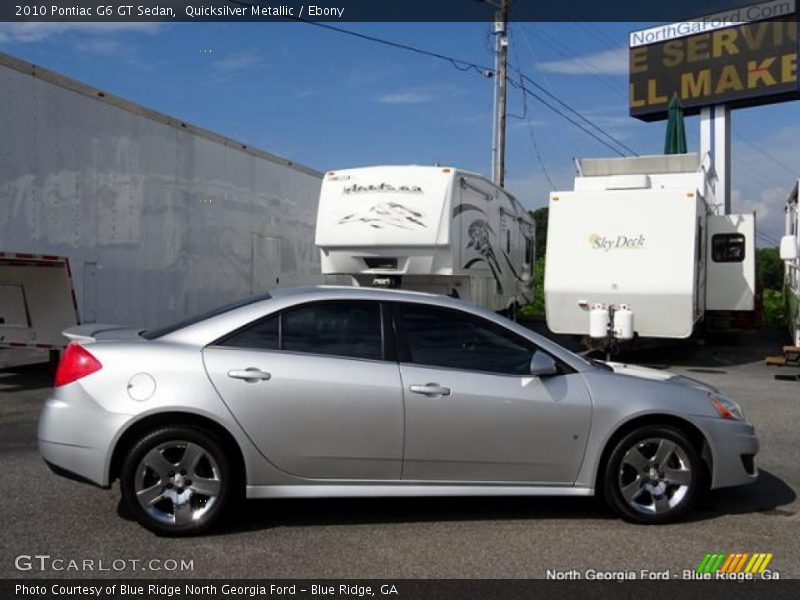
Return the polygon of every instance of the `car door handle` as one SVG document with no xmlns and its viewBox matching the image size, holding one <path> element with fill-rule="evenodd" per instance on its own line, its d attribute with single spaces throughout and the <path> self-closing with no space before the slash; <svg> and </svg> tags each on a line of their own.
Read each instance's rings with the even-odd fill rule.
<svg viewBox="0 0 800 600">
<path fill-rule="evenodd" d="M 231 370 L 226 374 L 231 378 L 244 380 L 249 383 L 255 383 L 259 381 L 271 379 L 271 374 L 260 370 L 260 369 L 250 367 L 243 370 Z"/>
<path fill-rule="evenodd" d="M 450 395 L 451 392 L 449 388 L 441 386 L 436 383 L 430 383 L 426 384 L 412 384 L 409 388 L 411 392 L 417 393 L 429 396 L 445 396 Z"/>
</svg>

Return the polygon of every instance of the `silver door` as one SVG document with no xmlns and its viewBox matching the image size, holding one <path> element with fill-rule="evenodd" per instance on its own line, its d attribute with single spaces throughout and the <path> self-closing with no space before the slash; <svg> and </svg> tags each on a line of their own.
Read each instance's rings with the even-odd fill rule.
<svg viewBox="0 0 800 600">
<path fill-rule="evenodd" d="M 583 457 L 591 420 L 591 401 L 583 378 L 578 374 L 565 373 L 543 378 L 522 374 L 534 350 L 525 351 L 513 345 L 522 340 L 509 331 L 506 338 L 498 325 L 487 323 L 486 331 L 481 331 L 481 319 L 471 317 L 465 321 L 454 311 L 438 311 L 414 320 L 397 315 L 397 326 L 406 347 L 400 368 L 404 391 L 406 424 L 403 478 L 410 480 L 473 481 L 519 481 L 547 484 L 573 484 Z M 415 351 L 414 344 L 429 344 L 426 351 Z M 416 364 L 411 362 L 455 365 L 463 368 Z M 476 370 L 468 370 L 473 357 Z"/>
<path fill-rule="evenodd" d="M 226 404 L 264 456 L 276 466 L 290 474 L 310 478 L 363 479 L 400 479 L 403 433 L 402 394 L 397 362 L 323 354 L 336 351 L 326 347 L 324 340 L 308 340 L 316 343 L 315 353 L 235 347 L 240 345 L 267 346 L 264 335 L 241 336 L 227 346 L 213 346 L 205 349 L 204 358 L 207 371 Z M 286 334 L 294 322 L 284 312 L 282 333 Z M 323 336 L 338 325 L 330 319 L 322 326 Z M 304 326 L 303 335 L 314 336 L 313 328 Z"/>
</svg>

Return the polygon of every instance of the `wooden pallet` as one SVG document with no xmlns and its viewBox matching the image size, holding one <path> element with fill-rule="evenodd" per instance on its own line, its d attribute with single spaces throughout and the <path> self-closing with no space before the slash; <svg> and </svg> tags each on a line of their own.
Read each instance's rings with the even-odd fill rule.
<svg viewBox="0 0 800 600">
<path fill-rule="evenodd" d="M 789 367 L 800 367 L 800 346 L 783 346 L 782 350 L 783 354 L 779 356 L 766 357 L 766 366 Z"/>
</svg>

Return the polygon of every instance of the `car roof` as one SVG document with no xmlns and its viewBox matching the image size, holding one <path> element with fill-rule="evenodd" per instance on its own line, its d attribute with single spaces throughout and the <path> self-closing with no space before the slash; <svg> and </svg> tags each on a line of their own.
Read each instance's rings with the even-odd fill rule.
<svg viewBox="0 0 800 600">
<path fill-rule="evenodd" d="M 333 297 L 357 297 L 374 299 L 378 296 L 383 296 L 387 299 L 401 300 L 405 298 L 412 300 L 428 299 L 433 300 L 448 297 L 431 293 L 385 288 L 336 285 L 315 285 L 311 286 L 303 286 L 279 288 L 270 291 L 270 297 L 279 298 L 311 294 L 322 295 L 329 295 Z"/>
<path fill-rule="evenodd" d="M 409 302 L 450 308 L 482 317 L 495 322 L 535 342 L 538 346 L 551 352 L 578 370 L 585 368 L 588 363 L 557 344 L 521 325 L 507 320 L 493 312 L 458 299 L 442 295 L 414 291 L 378 288 L 328 285 L 279 288 L 252 302 L 165 335 L 162 340 L 168 342 L 186 343 L 203 347 L 217 339 L 251 322 L 293 306 L 310 302 L 343 299 L 356 299 L 389 302 Z"/>
</svg>

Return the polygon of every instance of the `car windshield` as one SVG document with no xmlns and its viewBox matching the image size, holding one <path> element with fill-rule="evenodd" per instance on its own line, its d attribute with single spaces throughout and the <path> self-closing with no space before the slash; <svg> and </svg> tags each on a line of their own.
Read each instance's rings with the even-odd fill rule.
<svg viewBox="0 0 800 600">
<path fill-rule="evenodd" d="M 227 304 L 211 310 L 182 320 L 162 327 L 142 331 L 139 336 L 145 339 L 150 340 L 159 338 L 184 328 L 232 310 L 257 302 L 271 298 L 270 294 L 266 293 L 258 296 L 251 297 Z"/>
</svg>

